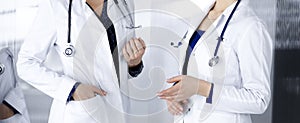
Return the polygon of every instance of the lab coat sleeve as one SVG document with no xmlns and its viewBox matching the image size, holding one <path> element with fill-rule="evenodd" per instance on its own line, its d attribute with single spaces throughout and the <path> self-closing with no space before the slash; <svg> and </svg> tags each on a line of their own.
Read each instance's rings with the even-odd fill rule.
<svg viewBox="0 0 300 123">
<path fill-rule="evenodd" d="M 76 81 L 62 74 L 53 71 L 43 65 L 43 63 L 47 57 L 48 51 L 49 53 L 50 48 L 53 48 L 53 45 L 56 40 L 56 33 L 57 29 L 56 28 L 55 19 L 52 6 L 50 0 L 43 0 L 39 5 L 39 9 L 31 30 L 28 35 L 23 44 L 20 50 L 18 58 L 17 67 L 18 75 L 24 80 L 36 88 L 40 90 L 51 97 L 60 101 L 66 103 L 69 94 L 72 88 Z"/>
<path fill-rule="evenodd" d="M 241 81 L 241 87 L 229 86 L 224 86 L 220 94 L 220 98 L 216 105 L 216 110 L 219 110 L 227 112 L 235 113 L 260 114 L 264 112 L 267 108 L 271 97 L 270 86 L 270 78 L 272 62 L 273 43 L 268 33 L 261 22 L 256 22 L 245 28 L 247 30 L 242 34 L 242 38 L 237 42 L 236 49 L 236 54 L 239 60 L 240 72 L 242 80 Z M 215 87 L 220 89 L 222 87 Z M 219 84 L 214 86 L 220 86 Z"/>
<path fill-rule="evenodd" d="M 129 68 L 128 67 L 128 72 L 131 77 L 137 77 L 142 71 L 144 67 L 142 60 L 141 63 L 140 63 L 136 66 Z"/>
</svg>

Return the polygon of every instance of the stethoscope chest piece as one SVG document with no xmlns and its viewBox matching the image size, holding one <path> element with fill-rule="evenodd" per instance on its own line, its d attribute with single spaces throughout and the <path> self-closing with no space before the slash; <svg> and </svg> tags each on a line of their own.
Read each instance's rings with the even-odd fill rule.
<svg viewBox="0 0 300 123">
<path fill-rule="evenodd" d="M 4 73 L 5 69 L 5 68 L 4 64 L 0 63 L 0 75 L 2 75 Z"/>
<path fill-rule="evenodd" d="M 212 57 L 209 61 L 209 66 L 212 67 L 216 65 L 216 63 L 217 65 L 219 61 L 219 57 L 217 56 Z"/>
<path fill-rule="evenodd" d="M 69 44 L 68 44 L 64 51 L 64 55 L 68 57 L 70 57 L 74 56 L 75 52 L 75 49 L 73 45 Z"/>
</svg>

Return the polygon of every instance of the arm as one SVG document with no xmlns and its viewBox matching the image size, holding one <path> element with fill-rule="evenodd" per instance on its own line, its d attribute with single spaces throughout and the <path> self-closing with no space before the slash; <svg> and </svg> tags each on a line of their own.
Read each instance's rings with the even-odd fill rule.
<svg viewBox="0 0 300 123">
<path fill-rule="evenodd" d="M 217 84 L 210 84 L 210 83 L 190 76 L 186 76 L 182 75 L 174 77 L 167 81 L 171 83 L 177 82 L 178 84 L 170 88 L 159 93 L 158 94 L 159 97 L 170 101 L 181 101 L 186 99 L 196 94 L 206 97 L 208 97 L 207 103 L 211 103 L 216 106 L 215 109 L 216 110 L 234 113 L 257 114 L 263 113 L 266 109 L 269 103 L 271 95 L 270 88 L 270 78 L 272 58 L 272 41 L 261 23 L 256 23 L 248 28 L 241 40 L 242 42 L 238 44 L 237 54 L 239 58 L 240 71 L 242 80 L 242 87 L 239 88 L 234 86 L 224 86 Z"/>
<path fill-rule="evenodd" d="M 272 41 L 264 27 L 261 23 L 256 23 L 249 26 L 249 27 L 242 38 L 237 46 L 237 54 L 239 61 L 240 70 L 242 81 L 242 87 L 227 86 L 223 87 L 223 89 L 221 93 L 219 102 L 216 105 L 216 110 L 226 111 L 227 112 L 238 113 L 259 114 L 264 112 L 268 106 L 271 97 L 270 86 L 270 78 L 272 59 L 272 51 L 273 53 Z M 217 89 L 220 88 L 219 85 L 215 85 Z"/>
<path fill-rule="evenodd" d="M 141 73 L 144 66 L 143 67 L 142 56 L 143 56 L 145 52 L 146 46 L 144 42 L 141 38 L 133 38 L 127 43 L 125 45 L 122 52 L 123 52 L 124 57 L 127 62 L 128 66 L 128 72 L 130 76 L 135 77 L 136 77 Z"/>
<path fill-rule="evenodd" d="M 39 9 L 31 30 L 20 50 L 17 65 L 17 70 L 20 77 L 38 89 L 50 96 L 65 103 L 71 90 L 76 81 L 69 77 L 63 74 L 60 74 L 47 68 L 43 64 L 47 56 L 48 52 L 50 48 L 54 48 L 53 45 L 56 40 L 57 35 L 56 34 L 56 24 L 52 6 L 51 5 L 50 0 L 44 0 L 39 5 Z"/>
</svg>

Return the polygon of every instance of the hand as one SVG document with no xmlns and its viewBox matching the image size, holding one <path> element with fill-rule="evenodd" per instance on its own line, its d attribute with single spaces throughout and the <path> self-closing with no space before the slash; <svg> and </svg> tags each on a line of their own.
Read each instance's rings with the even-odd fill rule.
<svg viewBox="0 0 300 123">
<path fill-rule="evenodd" d="M 129 67 L 133 67 L 137 65 L 142 61 L 142 57 L 145 52 L 146 45 L 145 45 L 144 41 L 140 38 L 134 38 L 132 39 L 128 42 L 126 43 L 124 48 L 123 49 L 123 53 L 124 57 L 127 62 Z"/>
<path fill-rule="evenodd" d="M 79 101 L 89 99 L 95 97 L 96 93 L 97 94 L 101 96 L 107 96 L 105 95 L 108 93 L 103 90 L 91 85 L 84 84 L 80 84 L 72 95 L 75 101 Z"/>
<path fill-rule="evenodd" d="M 12 117 L 14 114 L 13 110 L 9 108 L 9 107 L 4 104 L 1 103 L 0 106 L 0 120 L 6 119 Z"/>
<path fill-rule="evenodd" d="M 168 83 L 173 83 L 177 82 L 177 84 L 173 86 L 168 89 L 162 91 L 158 93 L 158 95 L 161 99 L 165 99 L 171 101 L 182 101 L 187 99 L 196 94 L 202 95 L 203 96 L 208 97 L 210 90 L 211 84 L 205 81 L 192 77 L 184 75 L 181 75 L 174 77 L 167 80 Z"/>
<path fill-rule="evenodd" d="M 186 100 L 184 100 L 180 102 L 172 101 L 167 100 L 168 111 L 173 115 L 181 115 L 183 113 L 183 109 L 184 105 L 185 105 L 189 102 Z"/>
</svg>

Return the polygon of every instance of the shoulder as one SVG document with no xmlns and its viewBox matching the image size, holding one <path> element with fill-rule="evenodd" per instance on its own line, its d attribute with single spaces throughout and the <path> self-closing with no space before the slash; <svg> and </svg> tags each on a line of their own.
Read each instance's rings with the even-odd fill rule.
<svg viewBox="0 0 300 123">
<path fill-rule="evenodd" d="M 233 16 L 232 20 L 229 25 L 228 28 L 227 34 L 225 34 L 225 38 L 227 37 L 229 40 L 226 42 L 230 44 L 234 47 L 238 47 L 242 44 L 259 44 L 263 42 L 267 39 L 269 40 L 269 34 L 266 28 L 265 24 L 256 14 L 253 9 L 248 6 L 248 4 L 242 4 L 241 2 L 241 4 L 234 15 Z"/>
<path fill-rule="evenodd" d="M 233 15 L 232 21 L 230 24 L 230 30 L 235 33 L 236 36 L 237 34 L 240 40 L 243 37 L 252 36 L 253 33 L 258 33 L 263 31 L 267 31 L 265 27 L 265 23 L 257 16 L 253 9 L 246 4 L 241 3 L 241 4 L 237 10 L 235 15 Z"/>
<path fill-rule="evenodd" d="M 257 15 L 254 11 L 249 5 L 249 4 L 245 2 L 244 4 L 243 1 L 237 10 L 237 11 L 236 15 L 234 15 L 232 23 L 235 26 L 242 27 L 244 28 L 240 28 L 242 32 L 244 32 L 246 28 L 252 28 L 252 29 L 264 27 L 264 23 Z"/>
<path fill-rule="evenodd" d="M 64 8 L 68 7 L 69 1 L 70 0 L 41 0 L 39 3 L 39 8 L 42 9 L 49 9 L 53 11 L 54 10 L 56 10 L 60 8 Z M 72 0 L 74 1 L 76 0 Z"/>
</svg>

